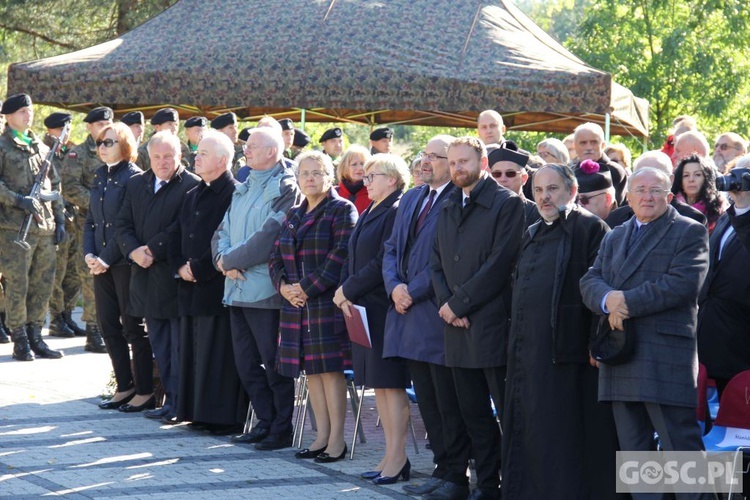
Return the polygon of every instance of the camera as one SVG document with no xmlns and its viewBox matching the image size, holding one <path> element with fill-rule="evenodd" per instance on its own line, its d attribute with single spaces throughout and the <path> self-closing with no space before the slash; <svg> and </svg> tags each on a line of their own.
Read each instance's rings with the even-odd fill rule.
<svg viewBox="0 0 750 500">
<path fill-rule="evenodd" d="M 726 175 L 717 177 L 716 182 L 716 188 L 720 191 L 750 191 L 750 169 L 746 168 L 735 168 Z"/>
</svg>

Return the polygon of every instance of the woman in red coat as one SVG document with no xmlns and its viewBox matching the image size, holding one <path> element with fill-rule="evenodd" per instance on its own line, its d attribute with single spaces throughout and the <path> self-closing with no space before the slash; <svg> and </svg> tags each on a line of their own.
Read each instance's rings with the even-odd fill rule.
<svg viewBox="0 0 750 500">
<path fill-rule="evenodd" d="M 336 188 L 338 192 L 339 196 L 352 202 L 356 207 L 359 215 L 367 208 L 370 203 L 367 190 L 364 186 L 363 176 L 365 175 L 364 166 L 371 156 L 369 151 L 364 147 L 357 145 L 352 145 L 343 155 L 337 169 L 336 173 L 340 183 Z"/>
</svg>

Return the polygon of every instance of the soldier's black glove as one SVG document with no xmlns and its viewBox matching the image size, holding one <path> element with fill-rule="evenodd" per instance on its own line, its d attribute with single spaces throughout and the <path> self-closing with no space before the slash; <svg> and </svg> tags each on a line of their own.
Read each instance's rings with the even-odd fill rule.
<svg viewBox="0 0 750 500">
<path fill-rule="evenodd" d="M 65 241 L 67 234 L 64 222 L 60 223 L 56 223 L 54 241 L 55 245 L 58 245 Z"/>
<path fill-rule="evenodd" d="M 29 196 L 25 196 L 18 194 L 16 196 L 16 206 L 20 208 L 33 215 L 38 215 L 42 213 L 43 208 L 41 203 L 36 199 Z"/>
</svg>

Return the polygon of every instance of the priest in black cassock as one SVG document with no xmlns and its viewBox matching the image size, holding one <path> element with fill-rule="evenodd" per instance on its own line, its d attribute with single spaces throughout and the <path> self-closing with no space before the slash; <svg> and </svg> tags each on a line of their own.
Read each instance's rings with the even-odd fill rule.
<svg viewBox="0 0 750 500">
<path fill-rule="evenodd" d="M 248 403 L 235 366 L 228 308 L 223 307 L 224 277 L 212 264 L 211 239 L 230 204 L 236 183 L 230 171 L 235 149 L 227 137 L 217 132 L 207 131 L 199 143 L 195 158 L 195 173 L 201 177 L 201 183 L 186 194 L 179 219 L 179 226 L 175 228 L 172 267 L 179 277 L 178 304 L 180 319 L 179 387 L 177 421 L 191 421 L 194 429 L 205 429 L 217 434 L 238 433 L 244 420 Z"/>
<path fill-rule="evenodd" d="M 602 220 L 574 204 L 578 187 L 573 173 L 567 166 L 548 164 L 538 169 L 533 180 L 533 194 L 542 219 L 529 227 L 524 237 L 513 286 L 512 313 L 508 352 L 507 380 L 503 424 L 503 497 L 516 499 L 606 499 L 614 496 L 616 436 L 611 408 L 597 402 L 597 368 L 590 363 L 588 342 L 596 320 L 583 304 L 578 283 L 595 259 L 602 239 L 609 229 Z"/>
</svg>

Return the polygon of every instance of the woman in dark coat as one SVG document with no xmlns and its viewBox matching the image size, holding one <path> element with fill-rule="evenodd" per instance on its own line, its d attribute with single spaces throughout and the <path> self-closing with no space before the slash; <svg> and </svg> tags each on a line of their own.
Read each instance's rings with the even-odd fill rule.
<svg viewBox="0 0 750 500">
<path fill-rule="evenodd" d="M 349 305 L 356 304 L 366 309 L 372 345 L 371 349 L 358 345 L 353 345 L 353 358 L 356 384 L 374 388 L 377 407 L 385 433 L 386 449 L 385 456 L 375 468 L 381 475 L 372 480 L 377 484 L 392 484 L 402 477 L 408 480 L 410 464 L 406 456 L 405 447 L 409 414 L 409 404 L 405 389 L 410 386 L 410 377 L 403 359 L 383 359 L 383 348 L 385 324 L 389 301 L 385 288 L 382 272 L 384 242 L 390 237 L 400 198 L 409 181 L 408 167 L 400 157 L 390 154 L 377 154 L 366 164 L 364 180 L 372 203 L 361 215 L 349 242 L 348 267 L 342 275 L 342 285 L 337 291 L 333 301 L 349 315 Z"/>
<path fill-rule="evenodd" d="M 338 165 L 336 174 L 341 183 L 336 188 L 340 197 L 350 200 L 356 207 L 359 215 L 367 208 L 370 203 L 367 190 L 364 185 L 363 179 L 364 173 L 364 165 L 371 157 L 370 152 L 364 147 L 357 145 L 352 145 L 343 155 Z"/>
<path fill-rule="evenodd" d="M 715 169 L 704 159 L 694 154 L 681 160 L 675 170 L 672 191 L 676 199 L 691 206 L 699 211 L 707 217 L 709 234 L 712 233 L 718 219 L 729 207 L 723 194 L 717 191 Z"/>
<path fill-rule="evenodd" d="M 298 156 L 298 183 L 305 198 L 301 205 L 290 210 L 282 226 L 270 264 L 271 279 L 284 300 L 280 315 L 279 347 L 277 351 L 276 370 L 283 375 L 295 378 L 303 368 L 308 382 L 310 398 L 317 424 L 317 437 L 311 445 L 295 454 L 296 458 L 314 458 L 318 462 L 332 462 L 344 458 L 346 451 L 344 436 L 344 424 L 346 412 L 346 384 L 343 371 L 351 367 L 350 345 L 341 313 L 334 305 L 332 300 L 345 260 L 349 238 L 358 216 L 354 205 L 338 196 L 333 188 L 334 172 L 330 157 L 319 152 L 309 152 Z"/>
<path fill-rule="evenodd" d="M 90 204 L 84 228 L 84 256 L 89 269 L 94 276 L 94 288 L 98 323 L 111 360 L 117 385 L 114 397 L 99 404 L 101 409 L 116 409 L 128 407 L 128 403 L 137 407 L 149 401 L 153 396 L 152 361 L 152 350 L 140 318 L 132 317 L 126 313 L 129 300 L 130 264 L 122 255 L 116 240 L 114 222 L 124 199 L 126 183 L 132 176 L 142 172 L 133 162 L 137 156 L 135 140 L 129 127 L 121 123 L 114 123 L 103 128 L 96 142 L 99 158 L 105 163 L 96 171 L 91 193 Z M 131 370 L 129 343 L 132 349 L 133 361 Z"/>
</svg>

